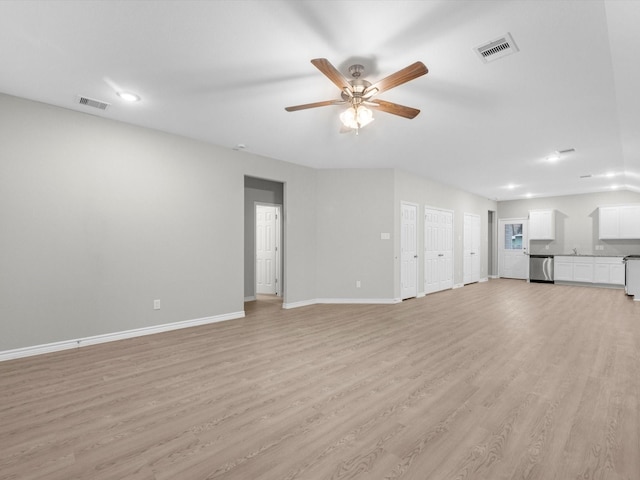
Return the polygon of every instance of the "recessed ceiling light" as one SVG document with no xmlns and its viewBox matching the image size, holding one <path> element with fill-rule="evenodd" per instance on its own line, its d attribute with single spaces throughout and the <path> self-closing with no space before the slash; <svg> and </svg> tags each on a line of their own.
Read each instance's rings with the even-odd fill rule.
<svg viewBox="0 0 640 480">
<path fill-rule="evenodd" d="M 530 193 L 526 193 L 525 196 L 527 198 L 532 198 L 533 196 L 533 194 L 529 192 Z"/>
<path fill-rule="evenodd" d="M 554 152 L 546 157 L 546 160 L 551 163 L 553 163 L 559 160 L 560 158 L 560 153 L 557 151 Z"/>
<path fill-rule="evenodd" d="M 140 96 L 130 92 L 120 91 L 116 93 L 119 97 L 128 102 L 137 102 L 141 100 Z"/>
<path fill-rule="evenodd" d="M 610 189 L 611 188 L 612 190 L 616 190 L 620 187 L 617 185 L 611 185 Z"/>
<path fill-rule="evenodd" d="M 575 152 L 575 148 L 568 148 L 570 149 L 557 150 L 548 155 L 547 154 L 546 160 L 551 163 L 558 161 L 564 156 L 571 153 Z"/>
<path fill-rule="evenodd" d="M 506 186 L 507 189 L 512 190 L 519 186 L 511 183 Z"/>
<path fill-rule="evenodd" d="M 608 178 L 612 178 L 616 175 L 615 172 L 609 172 L 605 174 L 605 177 Z"/>
</svg>

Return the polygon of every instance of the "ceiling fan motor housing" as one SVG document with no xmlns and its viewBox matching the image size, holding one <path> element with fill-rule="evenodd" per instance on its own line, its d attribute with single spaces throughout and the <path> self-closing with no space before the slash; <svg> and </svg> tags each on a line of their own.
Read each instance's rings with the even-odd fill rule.
<svg viewBox="0 0 640 480">
<path fill-rule="evenodd" d="M 352 103 L 353 106 L 361 104 L 365 99 L 363 96 L 364 91 L 371 86 L 371 82 L 361 79 L 357 78 L 349 81 L 350 85 L 352 86 L 352 90 L 350 92 L 345 89 L 341 92 L 342 99 L 346 101 Z"/>
</svg>

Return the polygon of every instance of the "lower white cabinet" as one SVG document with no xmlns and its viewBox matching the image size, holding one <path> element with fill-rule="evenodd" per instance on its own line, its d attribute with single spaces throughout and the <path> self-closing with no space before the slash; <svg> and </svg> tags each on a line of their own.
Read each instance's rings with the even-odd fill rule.
<svg viewBox="0 0 640 480">
<path fill-rule="evenodd" d="M 594 257 L 576 257 L 574 262 L 573 275 L 573 281 L 577 282 L 590 283 L 594 282 Z"/>
<path fill-rule="evenodd" d="M 554 256 L 554 281 L 573 281 L 573 263 L 574 257 L 566 257 Z"/>
<path fill-rule="evenodd" d="M 625 268 L 622 257 L 595 257 L 594 274 L 594 283 L 608 284 L 621 285 L 625 285 Z"/>
<path fill-rule="evenodd" d="M 601 284 L 620 285 L 624 285 L 625 281 L 625 272 L 622 257 L 599 257 L 577 256 L 554 256 L 554 281 L 560 281 Z"/>
</svg>

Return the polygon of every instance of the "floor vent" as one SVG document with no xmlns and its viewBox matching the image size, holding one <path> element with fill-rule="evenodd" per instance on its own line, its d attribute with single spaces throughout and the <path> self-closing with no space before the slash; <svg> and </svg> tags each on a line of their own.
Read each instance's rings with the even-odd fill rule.
<svg viewBox="0 0 640 480">
<path fill-rule="evenodd" d="M 509 32 L 506 35 L 475 48 L 475 50 L 481 60 L 485 63 L 491 62 L 509 55 L 518 52 L 519 50 Z"/>
<path fill-rule="evenodd" d="M 85 105 L 90 107 L 97 108 L 102 110 L 106 110 L 109 106 L 111 104 L 101 101 L 82 96 L 78 96 L 78 103 L 82 105 Z"/>
</svg>

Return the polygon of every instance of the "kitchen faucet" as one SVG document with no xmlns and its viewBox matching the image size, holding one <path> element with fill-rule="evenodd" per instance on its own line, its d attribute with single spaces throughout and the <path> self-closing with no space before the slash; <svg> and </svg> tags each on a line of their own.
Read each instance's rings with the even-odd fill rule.
<svg viewBox="0 0 640 480">
<path fill-rule="evenodd" d="M 577 248 L 573 248 L 572 251 L 573 249 L 573 254 L 576 255 L 577 255 Z"/>
</svg>

